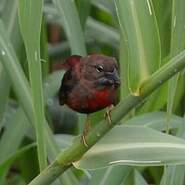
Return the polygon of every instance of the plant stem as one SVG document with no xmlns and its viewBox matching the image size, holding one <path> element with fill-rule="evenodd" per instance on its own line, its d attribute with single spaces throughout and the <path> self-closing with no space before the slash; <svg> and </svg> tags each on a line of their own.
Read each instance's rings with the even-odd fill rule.
<svg viewBox="0 0 185 185">
<path fill-rule="evenodd" d="M 48 185 L 53 182 L 56 178 L 72 165 L 73 162 L 80 159 L 84 153 L 88 150 L 104 135 L 114 126 L 131 110 L 137 106 L 147 97 L 155 90 L 161 86 L 165 82 L 174 75 L 185 67 L 185 50 L 178 55 L 170 60 L 167 64 L 163 66 L 150 77 L 150 78 L 141 84 L 140 90 L 138 95 L 132 95 L 132 94 L 127 97 L 116 106 L 111 112 L 112 124 L 108 124 L 108 120 L 104 120 L 99 123 L 96 127 L 89 132 L 86 139 L 88 146 L 87 148 L 82 142 L 80 137 L 76 139 L 74 143 L 68 148 L 66 150 L 59 154 L 55 161 L 46 168 L 41 174 L 31 181 L 29 185 Z"/>
</svg>

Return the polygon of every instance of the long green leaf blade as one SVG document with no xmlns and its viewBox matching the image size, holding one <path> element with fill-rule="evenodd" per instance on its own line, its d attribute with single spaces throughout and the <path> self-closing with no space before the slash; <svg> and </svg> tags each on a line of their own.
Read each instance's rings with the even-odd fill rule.
<svg viewBox="0 0 185 185">
<path fill-rule="evenodd" d="M 158 166 L 166 164 L 185 164 L 185 158 L 184 154 L 185 150 L 185 141 L 179 138 L 162 133 L 149 128 L 144 127 L 130 126 L 116 126 L 85 154 L 79 161 L 74 163 L 77 168 L 88 169 L 94 169 L 111 165 L 128 165 L 151 166 Z"/>
<path fill-rule="evenodd" d="M 185 1 L 183 0 L 177 0 L 179 1 L 172 0 L 172 8 L 171 29 L 171 43 L 170 56 L 172 57 L 176 55 L 184 49 L 185 45 L 185 35 L 183 34 L 185 25 L 185 18 L 184 20 L 185 14 L 184 8 L 185 6 Z M 167 125 L 167 131 L 168 133 L 172 122 L 172 115 L 175 102 L 175 96 L 177 93 L 177 87 L 179 78 L 179 74 L 178 74 L 169 80 L 168 87 L 167 109 L 167 121 L 166 119 Z M 171 167 L 170 166 L 166 168 L 166 173 L 163 174 L 163 177 L 161 182 L 162 184 L 165 178 L 166 178 L 166 183 L 170 185 L 179 185 L 184 183 L 185 167 L 185 166 L 181 166 Z M 184 126 L 181 126 L 178 133 L 177 134 L 183 133 L 185 128 Z"/>
<path fill-rule="evenodd" d="M 9 91 L 10 85 L 10 81 L 6 72 L 4 69 L 4 68 L 0 62 L 0 87 L 1 91 L 0 100 L 1 104 L 0 102 L 0 131 L 1 129 L 2 124 L 1 122 L 3 118 L 4 113 L 6 108 L 7 100 L 8 102 Z"/>
<path fill-rule="evenodd" d="M 134 175 L 135 185 L 148 185 L 148 184 L 142 175 L 140 174 L 138 170 L 134 170 Z"/>
<path fill-rule="evenodd" d="M 128 41 L 129 53 L 129 60 L 126 62 L 129 62 L 129 84 L 131 91 L 137 93 L 138 89 L 142 81 L 143 81 L 150 75 L 159 68 L 160 60 L 160 43 L 158 29 L 152 3 L 150 0 L 140 0 L 142 1 L 127 0 L 123 1 L 119 0 L 115 0 L 115 4 L 117 9 L 118 16 L 121 28 L 122 33 L 127 36 Z"/>
<path fill-rule="evenodd" d="M 11 41 L 13 45 L 16 50 L 17 51 L 20 45 L 20 37 L 18 37 L 17 33 L 19 29 L 17 22 L 18 21 L 17 14 L 17 6 L 18 0 L 13 1 L 13 3 L 11 0 L 7 0 L 3 2 L 1 0 L 1 5 L 5 5 L 4 6 L 1 13 L 2 16 L 1 17 L 2 20 L 5 25 L 7 32 L 7 34 Z M 5 109 L 8 99 L 10 87 L 10 81 L 5 69 L 4 68 L 0 63 L 0 87 L 1 91 L 0 102 L 1 102 L 0 107 L 0 122 L 3 117 L 3 113 Z"/>
<path fill-rule="evenodd" d="M 0 164 L 1 168 L 4 162 L 11 156 L 15 154 L 15 153 L 22 141 L 25 135 L 29 125 L 24 113 L 21 108 L 18 108 L 18 110 L 11 109 L 9 106 L 5 114 L 4 124 L 5 130 L 2 135 L 1 137 L 0 144 L 1 151 L 0 154 Z M 4 179 L 3 179 L 7 173 L 9 168 L 9 165 L 7 165 L 2 169 L 0 171 L 0 182 L 1 184 Z"/>
<path fill-rule="evenodd" d="M 173 0 L 172 3 L 172 14 L 171 39 L 171 49 L 170 53 L 171 57 L 173 57 L 179 53 L 184 49 L 185 45 L 185 35 L 183 34 L 185 25 L 185 18 L 184 20 L 185 15 L 184 6 L 185 8 L 185 3 L 183 0 L 175 1 Z M 179 75 L 177 74 L 176 76 L 171 79 L 170 79 L 168 87 L 168 99 L 167 108 L 168 116 L 167 120 L 169 123 L 170 119 L 170 115 L 172 114 L 173 110 L 174 101 Z"/>
<path fill-rule="evenodd" d="M 84 36 L 80 22 L 80 21 L 77 9 L 76 10 L 75 2 L 72 0 L 67 0 L 69 1 L 63 0 L 53 0 L 53 1 L 57 8 L 63 22 L 64 28 L 70 44 L 72 54 L 82 55 L 82 56 L 86 55 L 86 51 L 85 44 Z"/>
<path fill-rule="evenodd" d="M 92 178 L 89 185 L 95 185 L 99 184 L 104 185 L 120 185 L 124 178 L 130 173 L 132 168 L 127 166 L 110 166 L 112 167 L 107 167 L 109 168 L 95 170 L 95 172 L 93 172 Z"/>
<path fill-rule="evenodd" d="M 22 106 L 25 111 L 27 116 L 31 122 L 33 121 L 32 118 L 33 113 L 32 100 L 31 96 L 28 82 L 22 69 L 16 55 L 12 46 L 9 40 L 6 36 L 5 34 L 6 32 L 3 22 L 0 21 L 0 49 L 1 47 L 0 56 L 0 60 L 2 63 L 4 67 L 4 68 L 8 74 L 10 79 L 11 79 L 14 90 Z"/>
<path fill-rule="evenodd" d="M 28 62 L 31 87 L 32 94 L 34 107 L 34 114 L 36 134 L 37 139 L 38 155 L 40 170 L 44 169 L 47 165 L 47 160 L 46 147 L 44 135 L 44 126 L 45 122 L 43 97 L 42 80 L 41 64 L 40 53 L 40 35 L 41 31 L 42 11 L 43 1 L 41 0 L 27 0 L 29 1 L 20 0 L 19 3 L 19 19 L 20 27 L 23 38 L 25 45 Z"/>
<path fill-rule="evenodd" d="M 166 117 L 167 113 L 165 112 L 150 112 L 152 113 L 147 113 L 140 115 L 134 117 L 123 123 L 125 124 L 139 126 L 143 126 L 153 128 L 160 131 L 164 131 L 166 128 L 165 121 L 166 123 Z M 180 127 L 183 123 L 183 118 L 175 115 L 172 115 L 171 120 L 171 125 L 170 129 L 176 129 Z"/>
</svg>

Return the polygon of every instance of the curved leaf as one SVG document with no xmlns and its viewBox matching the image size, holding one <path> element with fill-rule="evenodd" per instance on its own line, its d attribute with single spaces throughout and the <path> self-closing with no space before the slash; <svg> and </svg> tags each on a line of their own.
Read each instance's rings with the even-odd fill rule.
<svg viewBox="0 0 185 185">
<path fill-rule="evenodd" d="M 161 131 L 166 129 L 166 119 L 167 113 L 163 112 L 150 112 L 152 113 L 147 113 L 140 115 L 134 117 L 125 122 L 124 124 L 139 126 L 141 126 L 150 127 Z M 172 115 L 170 122 L 171 129 L 172 128 L 176 128 L 180 127 L 183 123 L 183 118 L 175 115 Z"/>
<path fill-rule="evenodd" d="M 79 161 L 74 163 L 75 167 L 85 169 L 94 169 L 116 164 L 128 165 L 149 166 L 158 166 L 166 164 L 185 164 L 185 158 L 184 154 L 185 150 L 185 141 L 179 138 L 162 133 L 149 128 L 144 127 L 130 126 L 118 126 L 113 128 L 110 132 L 88 151 Z"/>
<path fill-rule="evenodd" d="M 19 0 L 19 21 L 21 33 L 24 41 L 28 63 L 30 81 L 33 100 L 34 114 L 34 120 L 35 126 L 38 151 L 38 155 L 40 170 L 46 167 L 47 165 L 47 160 L 46 145 L 44 133 L 45 122 L 44 107 L 43 89 L 42 84 L 42 72 L 41 68 L 40 49 L 40 38 L 41 28 L 42 14 L 43 0 L 26 0 L 28 1 Z"/>
<path fill-rule="evenodd" d="M 138 89 L 142 81 L 143 81 L 150 75 L 159 68 L 160 60 L 160 42 L 157 24 L 155 14 L 153 7 L 152 1 L 148 0 L 139 0 L 141 1 L 127 0 L 122 1 L 120 0 L 115 0 L 117 11 L 122 33 L 127 36 L 128 41 L 129 53 L 129 60 L 127 61 L 129 65 L 129 85 L 132 92 L 138 92 Z"/>
</svg>

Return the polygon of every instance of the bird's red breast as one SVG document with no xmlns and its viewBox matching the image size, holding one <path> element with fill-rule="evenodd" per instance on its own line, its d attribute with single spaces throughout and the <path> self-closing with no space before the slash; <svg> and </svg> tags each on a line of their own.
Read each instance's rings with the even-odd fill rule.
<svg viewBox="0 0 185 185">
<path fill-rule="evenodd" d="M 93 98 L 89 100 L 88 99 L 88 104 L 89 108 L 93 110 L 94 108 L 94 110 L 98 109 L 98 110 L 106 107 L 114 103 L 115 101 L 115 97 L 111 97 L 113 93 L 117 93 L 115 92 L 113 92 L 108 89 L 103 90 L 99 91 L 98 91 L 94 93 L 94 98 Z"/>
</svg>

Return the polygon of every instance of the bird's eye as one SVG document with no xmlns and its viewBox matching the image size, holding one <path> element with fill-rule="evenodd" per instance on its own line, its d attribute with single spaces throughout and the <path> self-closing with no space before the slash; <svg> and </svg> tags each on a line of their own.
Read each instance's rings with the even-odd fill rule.
<svg viewBox="0 0 185 185">
<path fill-rule="evenodd" d="M 101 72 L 105 70 L 104 69 L 102 65 L 97 65 L 96 68 L 97 72 Z"/>
</svg>

